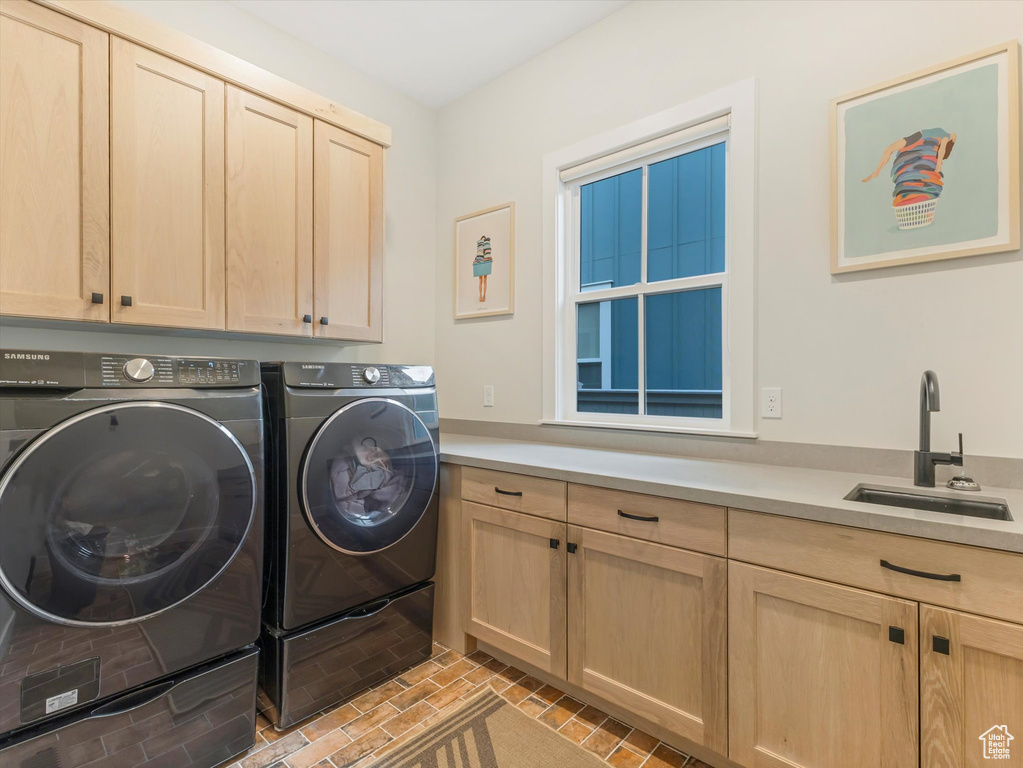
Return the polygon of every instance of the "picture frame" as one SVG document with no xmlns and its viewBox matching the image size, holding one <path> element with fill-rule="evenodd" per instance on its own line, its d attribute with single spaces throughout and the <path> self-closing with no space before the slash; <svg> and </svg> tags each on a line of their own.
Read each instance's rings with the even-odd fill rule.
<svg viewBox="0 0 1023 768">
<path fill-rule="evenodd" d="M 831 274 L 835 274 L 1017 250 L 1020 246 L 1020 210 L 1019 43 L 1014 40 L 836 98 L 830 106 L 831 162 Z"/>
<path fill-rule="evenodd" d="M 454 318 L 458 320 L 514 314 L 514 239 L 515 229 L 514 202 L 509 202 L 457 217 L 454 227 Z"/>
</svg>

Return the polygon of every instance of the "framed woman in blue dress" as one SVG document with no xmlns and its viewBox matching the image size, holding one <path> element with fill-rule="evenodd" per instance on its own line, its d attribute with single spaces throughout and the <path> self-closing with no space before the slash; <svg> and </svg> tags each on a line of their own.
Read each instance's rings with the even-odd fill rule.
<svg viewBox="0 0 1023 768">
<path fill-rule="evenodd" d="M 1018 42 L 1011 42 L 836 99 L 831 104 L 832 157 L 831 162 L 831 268 L 832 274 L 1019 249 L 1020 245 L 1020 162 Z"/>
<path fill-rule="evenodd" d="M 455 266 L 454 270 L 455 320 L 513 313 L 514 289 L 514 203 L 507 203 L 460 217 L 455 221 Z"/>
</svg>

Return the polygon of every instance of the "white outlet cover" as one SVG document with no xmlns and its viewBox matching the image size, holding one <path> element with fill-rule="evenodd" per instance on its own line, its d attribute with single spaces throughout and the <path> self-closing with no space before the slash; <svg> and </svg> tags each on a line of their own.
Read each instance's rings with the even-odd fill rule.
<svg viewBox="0 0 1023 768">
<path fill-rule="evenodd" d="M 485 385 L 483 388 L 483 407 L 494 407 L 494 386 L 490 385 Z"/>
<path fill-rule="evenodd" d="M 782 392 L 781 388 L 765 388 L 761 388 L 760 414 L 762 418 L 769 419 L 782 419 Z"/>
</svg>

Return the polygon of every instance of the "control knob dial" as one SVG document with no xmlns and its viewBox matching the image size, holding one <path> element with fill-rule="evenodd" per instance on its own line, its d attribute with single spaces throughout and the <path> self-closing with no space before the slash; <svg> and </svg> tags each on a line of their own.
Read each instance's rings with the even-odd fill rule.
<svg viewBox="0 0 1023 768">
<path fill-rule="evenodd" d="M 368 384 L 375 384 L 380 380 L 381 376 L 379 369 L 375 367 L 371 366 L 363 370 L 363 377 Z"/>
<path fill-rule="evenodd" d="M 125 363 L 123 370 L 125 377 L 131 381 L 139 383 L 146 382 L 153 378 L 155 371 L 151 362 L 144 358 L 133 358 Z"/>
</svg>

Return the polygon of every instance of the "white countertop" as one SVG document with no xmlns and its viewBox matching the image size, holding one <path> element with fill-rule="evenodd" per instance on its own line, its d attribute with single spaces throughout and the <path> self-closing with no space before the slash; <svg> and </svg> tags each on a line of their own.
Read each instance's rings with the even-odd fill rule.
<svg viewBox="0 0 1023 768">
<path fill-rule="evenodd" d="M 953 491 L 942 487 L 934 490 L 954 496 L 1005 499 L 1014 520 L 1009 522 L 848 501 L 843 499 L 859 482 L 913 490 L 912 479 L 756 464 L 709 460 L 516 441 L 446 433 L 441 435 L 441 460 L 454 464 L 533 475 L 548 478 L 874 530 L 1023 553 L 1023 490 L 984 487 L 980 494 Z"/>
</svg>

